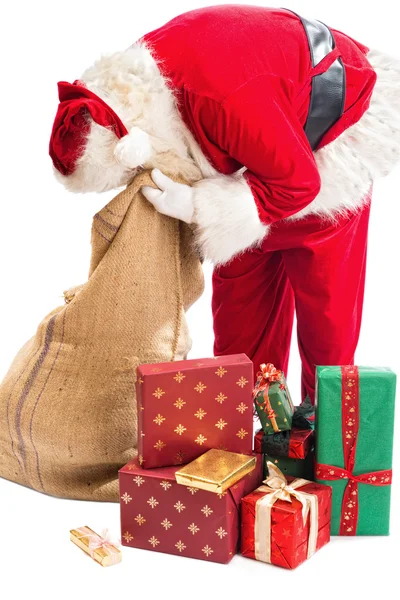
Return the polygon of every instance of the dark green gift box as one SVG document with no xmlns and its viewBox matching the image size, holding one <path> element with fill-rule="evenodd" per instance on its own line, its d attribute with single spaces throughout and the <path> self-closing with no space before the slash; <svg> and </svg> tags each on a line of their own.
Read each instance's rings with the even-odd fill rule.
<svg viewBox="0 0 400 600">
<path fill-rule="evenodd" d="M 332 535 L 389 535 L 391 480 L 396 376 L 389 368 L 355 367 L 339 367 L 319 366 L 317 370 L 316 459 L 315 474 L 317 483 L 330 485 L 333 490 L 331 531 Z"/>
<path fill-rule="evenodd" d="M 268 477 L 269 473 L 268 474 L 267 462 L 269 461 L 275 464 L 282 472 L 286 476 L 291 476 L 297 478 L 301 478 L 313 481 L 314 479 L 314 473 L 313 469 L 314 465 L 314 452 L 312 449 L 304 459 L 298 459 L 283 457 L 273 457 L 267 454 L 263 454 L 263 470 L 264 478 Z"/>
<path fill-rule="evenodd" d="M 261 370 L 258 374 L 258 377 L 253 394 L 255 407 L 263 430 L 265 434 L 272 434 L 282 431 L 290 430 L 292 426 L 292 420 L 294 408 L 287 385 L 283 372 L 278 370 L 271 364 L 261 365 Z"/>
</svg>

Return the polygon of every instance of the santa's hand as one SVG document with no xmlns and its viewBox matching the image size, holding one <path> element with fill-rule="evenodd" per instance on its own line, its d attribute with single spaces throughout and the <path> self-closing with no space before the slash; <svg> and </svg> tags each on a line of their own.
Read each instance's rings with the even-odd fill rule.
<svg viewBox="0 0 400 600">
<path fill-rule="evenodd" d="M 158 169 L 153 169 L 151 175 L 153 182 L 157 185 L 159 189 L 148 186 L 143 186 L 141 190 L 146 199 L 155 207 L 157 211 L 163 214 L 183 221 L 187 223 L 192 223 L 194 215 L 193 192 L 192 188 L 188 185 L 177 183 L 164 174 Z"/>
</svg>

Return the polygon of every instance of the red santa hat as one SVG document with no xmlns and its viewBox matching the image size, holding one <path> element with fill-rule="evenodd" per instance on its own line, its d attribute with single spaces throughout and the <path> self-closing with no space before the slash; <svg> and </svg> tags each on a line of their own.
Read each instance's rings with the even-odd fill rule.
<svg viewBox="0 0 400 600">
<path fill-rule="evenodd" d="M 77 160 L 83 152 L 86 138 L 90 128 L 90 123 L 85 116 L 89 114 L 96 123 L 113 131 L 118 139 L 123 140 L 124 152 L 118 152 L 118 143 L 114 152 L 119 158 L 124 157 L 123 165 L 131 169 L 138 166 L 136 159 L 140 156 L 142 161 L 149 157 L 143 147 L 143 140 L 146 135 L 143 131 L 141 136 L 137 136 L 137 128 L 133 128 L 132 137 L 116 113 L 102 99 L 85 87 L 78 80 L 73 83 L 58 82 L 59 104 L 52 130 L 49 147 L 49 153 L 55 167 L 60 173 L 67 176 L 74 172 Z M 138 144 L 142 144 L 142 148 L 137 148 Z"/>
</svg>

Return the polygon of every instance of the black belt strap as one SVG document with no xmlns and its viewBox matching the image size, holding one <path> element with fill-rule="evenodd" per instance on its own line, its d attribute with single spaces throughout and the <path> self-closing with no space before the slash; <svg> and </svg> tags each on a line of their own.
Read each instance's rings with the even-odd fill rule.
<svg viewBox="0 0 400 600">
<path fill-rule="evenodd" d="M 322 138 L 338 119 L 342 116 L 345 104 L 346 90 L 345 70 L 341 58 L 337 58 L 332 64 L 327 71 L 313 77 L 309 110 L 304 130 L 312 149 L 316 149 Z M 303 18 L 295 13 L 301 21 L 307 35 L 311 56 L 313 68 L 335 48 L 334 36 L 328 27 L 320 21 Z"/>
</svg>

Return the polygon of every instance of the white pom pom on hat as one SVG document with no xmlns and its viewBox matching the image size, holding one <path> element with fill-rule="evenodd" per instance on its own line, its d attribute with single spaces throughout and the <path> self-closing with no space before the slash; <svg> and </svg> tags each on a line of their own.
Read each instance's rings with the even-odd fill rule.
<svg viewBox="0 0 400 600">
<path fill-rule="evenodd" d="M 148 134 L 140 128 L 135 126 L 129 132 L 129 133 L 121 138 L 116 145 L 114 151 L 114 156 L 118 163 L 128 168 L 136 168 L 146 162 L 151 156 L 152 151 L 150 138 Z"/>
</svg>

